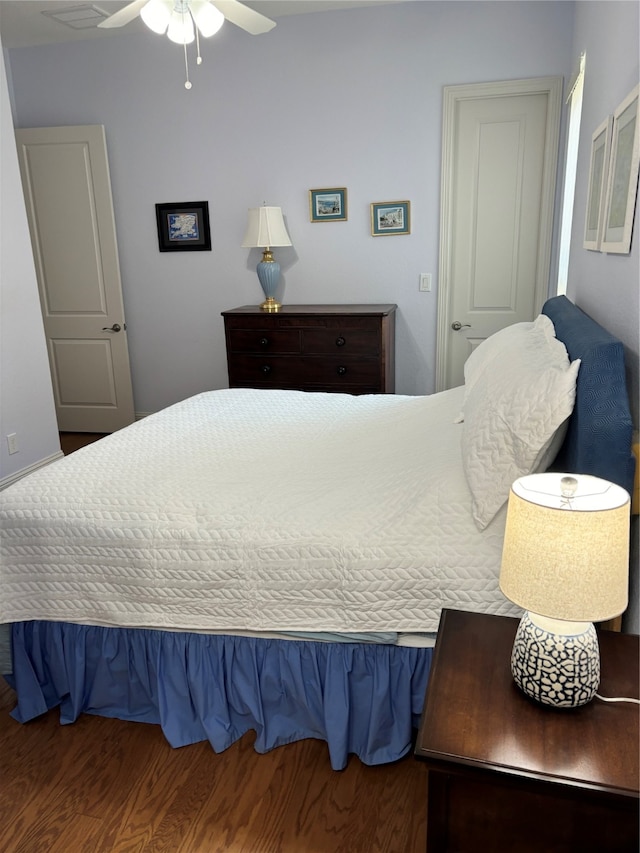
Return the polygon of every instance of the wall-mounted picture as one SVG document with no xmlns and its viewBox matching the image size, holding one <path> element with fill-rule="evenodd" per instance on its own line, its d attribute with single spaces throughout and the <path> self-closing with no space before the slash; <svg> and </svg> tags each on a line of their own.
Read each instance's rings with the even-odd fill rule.
<svg viewBox="0 0 640 853">
<path fill-rule="evenodd" d="M 378 236 L 398 234 L 410 234 L 410 201 L 398 201 L 394 202 L 371 203 L 371 232 L 372 236 Z"/>
<path fill-rule="evenodd" d="M 609 116 L 593 133 L 592 138 L 588 193 L 583 247 L 590 250 L 600 250 L 604 220 L 608 170 L 610 156 L 611 136 L 613 124 L 613 116 Z"/>
<path fill-rule="evenodd" d="M 159 246 L 160 252 L 181 251 L 206 251 L 211 250 L 211 242 L 208 205 L 208 201 L 155 204 Z"/>
<path fill-rule="evenodd" d="M 638 181 L 640 154 L 640 132 L 638 118 L 638 102 L 640 86 L 636 86 L 614 111 L 613 126 L 603 233 L 600 247 L 602 252 L 628 254 L 630 250 Z"/>
<path fill-rule="evenodd" d="M 346 188 L 326 188 L 324 189 L 313 189 L 309 191 L 310 215 L 311 222 L 335 221 L 347 221 L 347 192 Z"/>
</svg>

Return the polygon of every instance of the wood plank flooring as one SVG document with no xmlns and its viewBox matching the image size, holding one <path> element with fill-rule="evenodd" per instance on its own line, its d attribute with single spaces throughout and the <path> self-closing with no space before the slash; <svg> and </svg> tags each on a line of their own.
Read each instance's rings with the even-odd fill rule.
<svg viewBox="0 0 640 853">
<path fill-rule="evenodd" d="M 282 747 L 262 756 L 254 753 L 252 732 L 218 756 L 207 742 L 172 750 L 158 726 L 83 715 L 74 725 L 60 726 L 55 709 L 23 726 L 8 716 L 14 704 L 14 692 L 0 679 L 0 849 L 5 853 L 197 853 L 419 853 L 426 849 L 426 767 L 411 755 L 392 765 L 368 767 L 352 756 L 345 771 L 331 771 L 326 743 L 309 739 Z"/>
<path fill-rule="evenodd" d="M 98 433 L 61 432 L 59 435 L 61 450 L 65 456 L 72 452 L 103 437 L 106 434 Z"/>
</svg>

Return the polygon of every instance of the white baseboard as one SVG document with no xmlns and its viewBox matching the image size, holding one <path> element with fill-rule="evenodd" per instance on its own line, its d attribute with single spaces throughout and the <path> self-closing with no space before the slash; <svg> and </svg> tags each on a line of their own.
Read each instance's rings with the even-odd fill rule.
<svg viewBox="0 0 640 853">
<path fill-rule="evenodd" d="M 0 491 L 4 489 L 31 473 L 63 457 L 64 455 L 61 450 L 50 456 L 0 480 Z"/>
</svg>

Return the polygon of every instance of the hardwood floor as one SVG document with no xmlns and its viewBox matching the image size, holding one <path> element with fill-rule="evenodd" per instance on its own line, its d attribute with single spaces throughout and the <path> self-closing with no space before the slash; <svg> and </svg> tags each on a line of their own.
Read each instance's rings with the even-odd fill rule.
<svg viewBox="0 0 640 853">
<path fill-rule="evenodd" d="M 422 853 L 426 847 L 426 767 L 411 755 L 392 765 L 368 767 L 352 756 L 345 771 L 331 771 L 325 742 L 307 740 L 281 747 L 263 756 L 253 752 L 253 732 L 217 756 L 207 742 L 172 750 L 158 726 L 83 715 L 74 725 L 60 726 L 55 709 L 23 726 L 8 716 L 14 702 L 14 693 L 0 678 L 0 849 L 5 853 L 209 853 Z"/>
<path fill-rule="evenodd" d="M 104 437 L 104 434 L 98 433 L 61 432 L 59 434 L 61 449 L 64 455 L 66 455 L 84 446 Z"/>
</svg>

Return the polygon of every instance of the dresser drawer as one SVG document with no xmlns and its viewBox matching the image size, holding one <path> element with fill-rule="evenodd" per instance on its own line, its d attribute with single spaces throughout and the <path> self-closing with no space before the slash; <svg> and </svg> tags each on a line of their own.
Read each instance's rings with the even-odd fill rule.
<svg viewBox="0 0 640 853">
<path fill-rule="evenodd" d="M 261 329 L 236 329 L 230 328 L 228 335 L 229 347 L 231 352 L 246 353 L 285 353 L 290 354 L 299 353 L 301 348 L 299 330 Z"/>
<path fill-rule="evenodd" d="M 294 384 L 299 379 L 301 370 L 300 357 L 295 358 L 275 355 L 255 355 L 235 353 L 229 363 L 229 378 L 230 386 L 259 387 L 271 387 L 276 388 Z"/>
<path fill-rule="evenodd" d="M 323 354 L 332 355 L 338 353 L 342 355 L 362 355 L 378 357 L 380 350 L 380 331 L 375 328 L 370 331 L 348 328 L 325 328 L 321 329 L 305 329 L 302 334 L 302 351 L 306 354 Z"/>
<path fill-rule="evenodd" d="M 231 385 L 240 385 L 252 387 L 288 387 L 335 386 L 337 391 L 342 386 L 364 385 L 373 390 L 381 390 L 381 374 L 379 361 L 375 359 L 354 359 L 326 356 L 322 358 L 306 357 L 266 356 L 236 354 L 230 367 L 229 376 Z"/>
<path fill-rule="evenodd" d="M 319 384 L 325 387 L 334 386 L 340 390 L 345 386 L 364 386 L 375 391 L 382 391 L 382 375 L 379 360 L 375 358 L 351 358 L 344 356 L 325 356 L 321 357 L 302 357 L 305 385 Z"/>
</svg>

